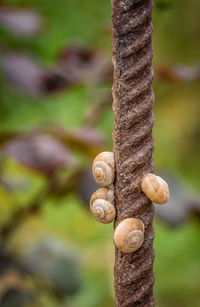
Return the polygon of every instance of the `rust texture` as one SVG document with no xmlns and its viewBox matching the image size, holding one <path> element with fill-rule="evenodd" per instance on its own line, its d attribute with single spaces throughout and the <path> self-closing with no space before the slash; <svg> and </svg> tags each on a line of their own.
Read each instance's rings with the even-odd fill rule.
<svg viewBox="0 0 200 307">
<path fill-rule="evenodd" d="M 154 211 L 152 203 L 144 194 L 141 189 L 141 180 L 144 174 L 153 171 L 153 161 L 152 156 L 154 145 L 152 134 L 152 128 L 154 120 L 152 110 L 154 99 L 152 88 L 152 81 L 153 77 L 152 66 L 152 59 L 153 53 L 151 40 L 153 29 L 151 17 L 153 6 L 153 1 L 149 0 L 112 0 L 113 40 L 113 59 L 114 73 L 113 96 L 114 126 L 113 140 L 114 144 L 114 151 L 116 166 L 116 179 L 114 185 L 117 214 L 115 226 L 122 220 L 128 217 L 133 217 L 140 218 L 143 222 L 145 226 L 145 240 L 142 246 L 137 252 L 130 254 L 125 254 L 116 249 L 114 274 L 115 278 L 116 306 L 125 307 L 133 306 L 150 307 L 155 305 L 153 290 L 154 279 L 153 266 L 154 256 L 153 243 L 154 231 L 152 223 L 153 219 Z"/>
</svg>

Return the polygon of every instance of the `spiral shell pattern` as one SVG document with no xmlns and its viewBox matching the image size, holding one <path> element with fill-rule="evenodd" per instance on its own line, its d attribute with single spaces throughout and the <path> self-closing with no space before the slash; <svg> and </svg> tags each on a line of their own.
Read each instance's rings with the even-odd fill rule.
<svg viewBox="0 0 200 307">
<path fill-rule="evenodd" d="M 125 253 L 132 253 L 136 251 L 142 246 L 144 239 L 144 226 L 142 222 L 138 219 L 134 218 L 128 218 L 124 220 L 116 227 L 114 237 L 114 241 L 117 248 L 121 251 Z"/>
<path fill-rule="evenodd" d="M 99 188 L 92 196 L 90 202 L 90 210 L 94 218 L 98 221 L 105 224 L 110 223 L 115 220 L 116 212 L 114 204 L 114 194 L 113 189 L 103 188 Z"/>
<path fill-rule="evenodd" d="M 92 170 L 94 178 L 99 185 L 103 187 L 107 187 L 113 183 L 115 175 L 114 164 L 114 156 L 112 152 L 102 152 L 96 157 L 93 163 Z"/>
<path fill-rule="evenodd" d="M 144 240 L 144 233 L 140 230 L 135 230 L 131 231 L 127 237 L 127 248 L 130 249 L 130 252 L 133 252 L 138 250 L 141 246 Z"/>
<path fill-rule="evenodd" d="M 152 134 L 152 129 L 154 120 L 152 110 L 154 99 L 152 88 L 153 71 L 152 70 L 152 58 L 153 54 L 151 38 L 153 30 L 151 16 L 153 5 L 153 0 L 112 0 L 113 14 L 112 13 L 113 25 L 113 59 L 114 73 L 113 96 L 114 126 L 113 141 L 114 139 L 115 173 L 115 180 L 114 184 L 115 196 L 115 203 L 117 212 L 116 227 L 123 219 L 131 217 L 137 217 L 143 221 L 145 228 L 145 235 L 143 244 L 135 253 L 125 254 L 116 248 L 115 261 L 115 281 L 116 307 L 131 307 L 135 306 L 140 307 L 152 307 L 155 303 L 153 292 L 154 277 L 153 268 L 154 253 L 153 246 L 153 242 L 154 232 L 152 223 L 154 212 L 153 206 L 147 196 L 142 192 L 141 185 L 141 181 L 145 173 L 153 173 L 153 163 L 152 156 L 154 145 Z"/>
</svg>

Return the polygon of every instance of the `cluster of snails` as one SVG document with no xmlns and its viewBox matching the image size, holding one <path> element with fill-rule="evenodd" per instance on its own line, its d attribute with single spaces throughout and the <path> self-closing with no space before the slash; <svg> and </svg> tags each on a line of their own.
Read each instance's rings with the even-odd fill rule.
<svg viewBox="0 0 200 307">
<path fill-rule="evenodd" d="M 92 170 L 93 175 L 96 182 L 103 187 L 94 192 L 90 200 L 90 209 L 93 216 L 98 221 L 106 224 L 111 222 L 115 220 L 116 212 L 114 202 L 114 193 L 113 189 L 108 187 L 114 182 L 115 175 L 114 156 L 112 152 L 102 152 L 96 157 L 93 163 Z"/>
<path fill-rule="evenodd" d="M 94 160 L 92 167 L 92 172 L 95 180 L 101 187 L 91 196 L 90 203 L 90 209 L 93 217 L 98 221 L 105 224 L 113 222 L 116 216 L 116 210 L 114 202 L 114 190 L 110 187 L 113 183 L 115 178 L 115 168 L 113 152 L 101 152 Z M 136 251 L 143 245 L 145 228 L 143 222 L 139 219 L 133 217 L 127 218 L 120 222 L 115 229 L 114 236 L 114 243 L 119 250 L 125 253 L 131 253 Z M 151 201 L 158 204 L 163 204 L 167 202 L 169 198 L 169 189 L 167 183 L 160 177 L 150 173 L 146 173 L 142 179 L 141 184 L 142 190 Z"/>
</svg>

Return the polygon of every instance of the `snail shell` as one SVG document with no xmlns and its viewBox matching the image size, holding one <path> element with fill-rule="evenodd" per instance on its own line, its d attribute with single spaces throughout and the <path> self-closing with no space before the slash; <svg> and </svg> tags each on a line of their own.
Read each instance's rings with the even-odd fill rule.
<svg viewBox="0 0 200 307">
<path fill-rule="evenodd" d="M 114 162 L 114 157 L 113 152 L 103 152 L 96 156 L 96 157 L 93 163 L 92 170 L 93 175 L 95 180 L 99 185 L 103 187 L 107 187 L 113 183 L 115 175 Z"/>
<path fill-rule="evenodd" d="M 131 253 L 136 251 L 142 246 L 144 239 L 144 226 L 141 220 L 136 218 L 127 218 L 125 219 L 119 223 L 115 230 L 114 237 L 114 241 L 117 248 L 121 251 L 125 253 Z"/>
<path fill-rule="evenodd" d="M 147 173 L 143 178 L 141 183 L 141 187 L 143 191 L 149 199 L 153 202 L 158 204 L 162 204 L 166 203 L 169 199 L 169 191 L 168 184 L 160 177 L 150 173 Z"/>
<path fill-rule="evenodd" d="M 93 216 L 96 220 L 102 223 L 106 224 L 111 222 L 114 221 L 116 214 L 116 210 L 114 204 L 114 193 L 113 189 L 107 188 L 101 188 L 92 194 L 90 201 L 90 209 Z"/>
</svg>

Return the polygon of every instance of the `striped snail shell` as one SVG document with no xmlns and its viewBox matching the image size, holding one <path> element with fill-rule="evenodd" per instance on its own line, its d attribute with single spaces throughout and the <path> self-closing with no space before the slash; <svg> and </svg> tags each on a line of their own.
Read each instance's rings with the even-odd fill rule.
<svg viewBox="0 0 200 307">
<path fill-rule="evenodd" d="M 96 156 L 92 166 L 92 171 L 94 178 L 97 183 L 98 184 L 103 187 L 107 187 L 111 185 L 113 183 L 115 176 L 114 161 L 114 157 L 113 152 L 103 152 Z"/>
<path fill-rule="evenodd" d="M 141 220 L 136 218 L 126 218 L 119 223 L 115 230 L 114 235 L 114 241 L 117 248 L 122 252 L 127 253 L 131 253 L 136 251 L 142 246 L 144 239 L 144 226 Z"/>
<path fill-rule="evenodd" d="M 114 204 L 114 193 L 113 189 L 107 188 L 101 188 L 92 194 L 90 201 L 90 210 L 94 218 L 98 221 L 105 224 L 109 223 L 113 221 L 114 221 L 116 214 L 116 210 Z"/>
</svg>

